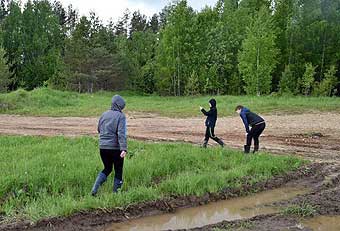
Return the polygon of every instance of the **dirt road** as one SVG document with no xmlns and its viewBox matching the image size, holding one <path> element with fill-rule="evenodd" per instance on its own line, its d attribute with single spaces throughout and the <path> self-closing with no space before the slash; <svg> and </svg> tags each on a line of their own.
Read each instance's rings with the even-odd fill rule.
<svg viewBox="0 0 340 231">
<path fill-rule="evenodd" d="M 319 114 L 281 115 L 270 115 L 264 116 L 267 122 L 267 127 L 262 137 L 261 145 L 263 149 L 278 153 L 290 153 L 304 156 L 306 158 L 325 161 L 340 161 L 340 114 L 324 113 Z M 153 114 L 147 114 L 133 113 L 128 115 L 128 135 L 133 138 L 142 140 L 165 141 L 180 141 L 189 142 L 197 144 L 201 144 L 204 134 L 204 118 L 193 118 L 183 119 L 160 117 Z M 19 135 L 35 135 L 50 136 L 63 135 L 68 136 L 97 135 L 97 118 L 65 117 L 36 117 L 5 115 L 0 115 L 0 134 Z M 244 145 L 245 135 L 243 126 L 239 116 L 219 118 L 215 134 L 224 140 L 227 145 L 236 148 L 240 148 Z M 211 145 L 215 142 L 210 141 Z"/>
</svg>

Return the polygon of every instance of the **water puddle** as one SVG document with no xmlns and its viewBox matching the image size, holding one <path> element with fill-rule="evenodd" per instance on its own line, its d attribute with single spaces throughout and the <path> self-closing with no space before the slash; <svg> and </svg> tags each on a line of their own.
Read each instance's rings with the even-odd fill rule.
<svg viewBox="0 0 340 231">
<path fill-rule="evenodd" d="M 250 196 L 210 203 L 202 206 L 191 208 L 179 209 L 174 213 L 160 215 L 140 218 L 121 223 L 116 223 L 104 229 L 107 231 L 143 231 L 180 229 L 200 227 L 211 224 L 217 223 L 226 220 L 232 220 L 248 218 L 258 215 L 276 212 L 279 209 L 264 205 L 279 201 L 293 198 L 298 195 L 305 194 L 309 191 L 305 188 L 285 187 L 286 188 L 275 189 L 255 194 Z"/>
<path fill-rule="evenodd" d="M 313 230 L 314 231 L 339 231 L 340 229 L 340 216 L 318 216 L 304 221 L 302 222 L 303 226 L 307 227 Z"/>
</svg>

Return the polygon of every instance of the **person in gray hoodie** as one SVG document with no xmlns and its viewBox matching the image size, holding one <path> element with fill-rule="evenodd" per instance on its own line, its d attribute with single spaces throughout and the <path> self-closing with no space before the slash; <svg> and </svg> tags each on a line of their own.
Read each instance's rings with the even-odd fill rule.
<svg viewBox="0 0 340 231">
<path fill-rule="evenodd" d="M 114 167 L 115 174 L 114 179 L 113 192 L 117 192 L 120 187 L 121 189 L 123 182 L 123 170 L 124 158 L 127 152 L 127 136 L 126 117 L 122 111 L 125 107 L 125 101 L 120 95 L 115 95 L 112 99 L 112 104 L 111 109 L 103 113 L 99 120 L 98 125 L 99 141 L 100 155 L 104 166 L 104 170 L 99 173 L 93 186 L 91 194 L 94 196 L 96 195 L 100 186 L 104 183 Z"/>
</svg>

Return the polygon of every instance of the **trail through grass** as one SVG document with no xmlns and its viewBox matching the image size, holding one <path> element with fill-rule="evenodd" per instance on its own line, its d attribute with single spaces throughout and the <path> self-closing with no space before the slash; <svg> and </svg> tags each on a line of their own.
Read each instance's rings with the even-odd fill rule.
<svg viewBox="0 0 340 231">
<path fill-rule="evenodd" d="M 0 165 L 1 172 L 0 179 L 0 213 L 9 219 L 14 218 L 25 218 L 35 221 L 42 218 L 62 215 L 66 216 L 78 211 L 100 208 L 113 208 L 140 202 L 164 198 L 174 195 L 202 195 L 207 192 L 215 192 L 225 188 L 234 188 L 240 186 L 243 179 L 247 178 L 251 184 L 268 179 L 274 176 L 297 168 L 302 164 L 302 160 L 288 156 L 276 156 L 265 154 L 246 156 L 239 152 L 232 150 L 216 148 L 204 150 L 189 144 L 177 143 L 146 143 L 134 141 L 129 142 L 130 158 L 125 159 L 124 174 L 125 182 L 121 193 L 112 194 L 112 175 L 99 191 L 99 196 L 95 198 L 90 196 L 90 191 L 97 174 L 103 168 L 100 160 L 97 139 L 89 137 L 75 138 L 53 137 L 20 137 L 0 136 L 0 156 L 1 160 Z"/>
<path fill-rule="evenodd" d="M 29 92 L 20 90 L 6 94 L 0 94 L 0 113 L 45 116 L 98 116 L 104 111 L 110 108 L 112 96 L 117 93 L 107 92 L 100 92 L 93 94 L 80 94 L 72 92 L 65 92 L 53 90 L 46 88 L 41 88 Z M 253 111 L 261 114 L 270 113 L 286 113 L 290 114 L 294 113 L 313 112 L 327 111 L 340 112 L 340 98 L 320 97 L 289 97 L 267 96 L 258 97 L 256 96 L 215 96 L 220 117 L 234 114 L 234 108 L 240 104 L 250 107 Z M 140 95 L 129 92 L 119 92 L 127 100 L 127 106 L 126 110 L 129 112 L 146 112 L 155 113 L 163 116 L 183 118 L 201 116 L 199 109 L 200 105 L 208 109 L 208 102 L 211 96 L 188 97 L 175 97 L 145 96 Z"/>
</svg>

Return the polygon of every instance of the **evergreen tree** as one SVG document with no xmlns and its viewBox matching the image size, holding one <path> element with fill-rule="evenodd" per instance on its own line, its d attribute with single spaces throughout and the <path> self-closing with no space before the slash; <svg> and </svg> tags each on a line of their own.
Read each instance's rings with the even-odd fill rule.
<svg viewBox="0 0 340 231">
<path fill-rule="evenodd" d="M 134 11 L 132 15 L 130 25 L 130 33 L 129 31 L 130 36 L 135 32 L 142 32 L 146 30 L 147 28 L 147 20 L 146 16 L 141 14 L 140 11 Z"/>
<path fill-rule="evenodd" d="M 160 28 L 159 21 L 159 16 L 156 14 L 154 14 L 148 23 L 149 30 L 150 28 L 153 33 L 158 33 L 159 31 L 159 26 Z"/>
<path fill-rule="evenodd" d="M 315 71 L 315 67 L 311 63 L 307 63 L 305 66 L 305 72 L 301 80 L 301 89 L 302 93 L 306 96 L 310 94 L 311 93 L 313 84 L 315 80 L 314 77 L 316 72 Z"/>
<path fill-rule="evenodd" d="M 198 75 L 195 70 L 194 70 L 190 76 L 186 85 L 185 89 L 185 93 L 188 97 L 189 95 L 192 96 L 199 95 L 200 92 L 199 79 Z"/>
<path fill-rule="evenodd" d="M 280 94 L 294 94 L 297 86 L 296 87 L 296 82 L 294 79 L 294 77 L 289 65 L 288 64 L 285 68 L 284 72 L 282 72 L 282 76 L 279 85 L 279 90 Z"/>
<path fill-rule="evenodd" d="M 0 48 L 0 92 L 2 93 L 7 91 L 10 84 L 10 74 L 8 68 L 8 67 L 4 58 L 5 52 L 3 48 Z"/>
<path fill-rule="evenodd" d="M 337 83 L 336 73 L 336 69 L 334 65 L 332 66 L 331 66 L 329 70 L 325 73 L 324 78 L 321 82 L 317 82 L 313 93 L 318 96 L 332 96 L 333 92 L 334 93 Z"/>
<path fill-rule="evenodd" d="M 21 30 L 23 21 L 20 7 L 18 3 L 13 0 L 9 5 L 9 14 L 6 18 L 2 25 L 3 29 L 3 34 L 2 32 L 3 40 L 3 45 L 5 52 L 5 56 L 9 70 L 11 74 L 11 83 L 9 87 L 11 91 L 15 89 L 19 86 L 19 77 L 23 64 L 23 59 L 22 32 Z"/>
</svg>

